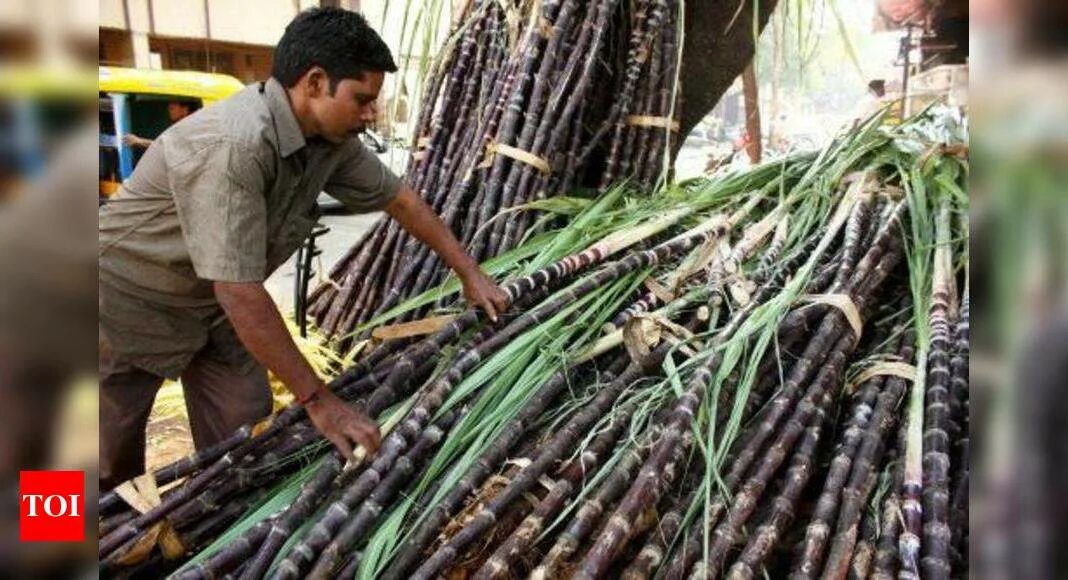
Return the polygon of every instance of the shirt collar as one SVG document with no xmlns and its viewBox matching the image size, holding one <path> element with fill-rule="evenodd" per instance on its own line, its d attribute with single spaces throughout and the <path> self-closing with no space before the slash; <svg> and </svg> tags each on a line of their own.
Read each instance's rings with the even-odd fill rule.
<svg viewBox="0 0 1068 580">
<path fill-rule="evenodd" d="M 272 77 L 265 81 L 265 91 L 268 108 L 273 118 L 278 139 L 278 146 L 282 157 L 287 157 L 305 146 L 306 142 L 296 118 L 292 110 L 286 91 L 278 81 Z"/>
</svg>

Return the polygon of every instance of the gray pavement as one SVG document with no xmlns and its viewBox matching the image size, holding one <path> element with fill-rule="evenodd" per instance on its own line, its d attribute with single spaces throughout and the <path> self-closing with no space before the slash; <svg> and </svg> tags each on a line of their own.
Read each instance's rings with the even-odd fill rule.
<svg viewBox="0 0 1068 580">
<path fill-rule="evenodd" d="M 329 214 L 322 217 L 319 221 L 329 227 L 330 231 L 317 239 L 316 244 L 323 251 L 315 265 L 315 269 L 325 276 L 348 249 L 358 242 L 383 214 L 377 212 L 370 214 L 353 214 L 349 215 Z M 290 259 L 271 275 L 265 283 L 266 288 L 285 316 L 292 313 L 294 305 L 295 253 Z M 313 278 L 310 288 L 317 286 L 317 278 Z"/>
</svg>

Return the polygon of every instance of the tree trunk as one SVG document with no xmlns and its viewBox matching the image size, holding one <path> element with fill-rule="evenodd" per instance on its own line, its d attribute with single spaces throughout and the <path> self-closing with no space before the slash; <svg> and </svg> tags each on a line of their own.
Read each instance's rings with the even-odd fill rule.
<svg viewBox="0 0 1068 580">
<path fill-rule="evenodd" d="M 705 116 L 713 109 L 725 92 L 751 61 L 755 53 L 755 35 L 764 29 L 779 0 L 745 0 L 740 4 L 734 0 L 710 0 L 686 3 L 684 49 L 681 76 L 681 135 L 686 135 Z M 675 154 L 681 145 L 681 138 L 675 145 Z"/>
</svg>

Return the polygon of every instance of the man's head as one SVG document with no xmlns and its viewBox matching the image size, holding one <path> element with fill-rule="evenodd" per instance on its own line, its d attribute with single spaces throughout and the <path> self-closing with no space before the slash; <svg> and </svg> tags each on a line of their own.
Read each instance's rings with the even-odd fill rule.
<svg viewBox="0 0 1068 580">
<path fill-rule="evenodd" d="M 172 124 L 175 123 L 183 119 L 192 113 L 196 108 L 194 104 L 188 101 L 180 101 L 177 100 L 168 102 L 168 116 Z"/>
<path fill-rule="evenodd" d="M 360 14 L 336 8 L 313 8 L 298 15 L 287 27 L 274 52 L 272 76 L 287 89 L 294 112 L 305 135 L 322 137 L 337 144 L 363 130 L 375 117 L 375 103 L 382 85 L 385 73 L 398 70 L 388 47 Z"/>
</svg>

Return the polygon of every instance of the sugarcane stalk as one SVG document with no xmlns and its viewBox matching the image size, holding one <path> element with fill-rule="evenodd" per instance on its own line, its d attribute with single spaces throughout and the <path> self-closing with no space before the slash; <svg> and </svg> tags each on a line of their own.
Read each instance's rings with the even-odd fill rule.
<svg viewBox="0 0 1068 580">
<path fill-rule="evenodd" d="M 763 448 L 764 442 L 769 439 L 789 412 L 801 398 L 803 386 L 816 371 L 817 366 L 823 364 L 819 372 L 825 381 L 830 379 L 825 375 L 835 369 L 823 361 L 844 358 L 844 353 L 851 351 L 855 344 L 852 332 L 843 326 L 844 316 L 836 310 L 826 314 L 823 321 L 797 362 L 793 365 L 781 391 L 771 402 L 767 416 L 760 421 L 732 461 L 730 470 L 724 480 L 728 490 L 732 490 L 742 479 Z M 880 255 L 879 263 L 869 268 L 858 267 L 854 273 L 854 281 L 850 285 L 858 288 L 854 302 L 863 314 L 872 295 L 900 259 L 900 240 L 889 232 L 882 239 L 888 246 L 888 252 L 872 247 L 861 263 L 875 255 Z M 703 543 L 703 534 L 692 534 L 689 544 L 672 560 L 666 578 L 682 578 L 687 574 Z M 718 500 L 710 507 L 705 518 L 710 525 L 715 525 L 726 508 L 725 502 Z M 737 529 L 730 527 L 720 530 L 716 556 L 721 556 L 727 542 L 733 539 Z M 763 465 L 770 468 L 779 456 L 764 456 Z M 751 506 L 736 503 L 737 512 L 742 517 Z M 752 480 L 754 488 L 751 493 L 761 492 L 759 475 Z M 811 412 L 813 399 L 808 397 L 809 403 L 805 408 L 797 407 L 798 413 Z M 867 277 L 862 280 L 855 280 L 861 273 Z M 797 424 L 792 428 L 796 437 Z"/>
<path fill-rule="evenodd" d="M 950 340 L 949 313 L 954 300 L 949 225 L 950 211 L 948 202 L 944 202 L 938 216 L 937 227 L 937 240 L 939 244 L 935 251 L 935 265 L 930 320 L 931 335 L 925 398 L 923 446 L 923 490 L 922 495 L 923 529 L 921 570 L 923 577 L 932 580 L 947 579 L 950 574 L 949 553 L 952 540 L 949 525 L 949 405 L 950 371 L 949 364 Z"/>
<path fill-rule="evenodd" d="M 707 553 L 693 573 L 690 578 L 715 576 L 723 565 L 728 550 L 733 544 L 755 510 L 758 502 L 775 474 L 798 440 L 818 442 L 822 411 L 831 403 L 834 386 L 838 384 L 845 364 L 846 353 L 851 349 L 847 346 L 835 350 L 816 376 L 806 396 L 800 401 L 791 417 L 755 467 L 752 474 L 739 488 L 719 525 L 712 531 Z M 758 542 L 753 551 L 753 557 L 762 560 L 765 548 Z M 710 511 L 714 511 L 722 500 L 718 500 Z M 770 535 L 773 540 L 778 532 Z"/>
<path fill-rule="evenodd" d="M 969 299 L 966 288 L 954 334 L 954 352 L 950 361 L 951 373 L 951 385 L 957 402 L 960 431 L 954 452 L 954 463 L 956 467 L 952 484 L 950 526 L 954 558 L 951 565 L 966 577 L 968 568 L 969 500 L 970 445 L 969 430 L 969 343 Z"/>
<path fill-rule="evenodd" d="M 510 421 L 487 449 L 472 465 L 459 481 L 439 503 L 434 506 L 412 538 L 408 540 L 394 561 L 390 569 L 405 570 L 411 568 L 448 519 L 458 511 L 465 498 L 476 491 L 496 468 L 507 458 L 509 451 L 567 386 L 570 378 L 578 366 L 569 366 L 551 376 L 532 397 L 515 418 Z M 607 383 L 612 383 L 627 366 L 629 359 L 624 356 L 616 356 L 605 372 Z"/>
<path fill-rule="evenodd" d="M 305 573 L 307 565 L 316 564 L 308 576 L 314 578 L 328 578 L 342 557 L 374 524 L 388 502 L 395 498 L 417 469 L 422 466 L 451 427 L 466 413 L 466 409 L 450 410 L 422 433 L 409 451 L 395 462 L 384 453 L 379 454 L 369 468 L 362 473 L 339 500 L 333 503 L 324 515 L 280 565 L 275 576 L 279 578 L 297 578 Z M 351 505 L 360 507 L 352 514 Z M 392 466 L 388 473 L 385 466 Z"/>
<path fill-rule="evenodd" d="M 815 415 L 805 429 L 785 475 L 781 490 L 771 501 L 772 509 L 762 524 L 758 526 L 735 563 L 726 574 L 729 579 L 746 580 L 758 577 L 762 566 L 774 547 L 778 544 L 787 527 L 793 519 L 801 494 L 812 474 L 812 466 L 814 457 L 826 419 L 827 409 L 832 401 L 828 391 L 824 396 L 824 404 L 815 408 Z M 714 563 L 708 563 L 709 569 L 714 570 Z M 694 577 L 703 577 L 700 573 L 695 572 Z M 746 493 L 744 486 L 741 495 Z"/>
<path fill-rule="evenodd" d="M 904 418 L 897 427 L 896 456 L 888 466 L 890 481 L 890 485 L 882 504 L 882 523 L 875 555 L 870 576 L 873 580 L 890 580 L 897 577 L 899 559 L 898 542 L 902 527 L 901 506 L 901 491 L 903 482 L 905 453 L 908 427 Z"/>
<path fill-rule="evenodd" d="M 855 404 L 841 442 L 832 460 L 812 517 L 807 527 L 799 561 L 791 572 L 790 579 L 816 578 L 822 568 L 825 553 L 833 524 L 837 519 L 841 498 L 841 492 L 845 488 L 864 434 L 874 414 L 874 404 L 886 380 L 886 376 L 876 376 L 866 382 L 857 392 Z"/>
<path fill-rule="evenodd" d="M 812 517 L 806 528 L 800 562 L 790 576 L 791 580 L 799 580 L 803 578 L 815 578 L 821 569 L 825 552 L 833 523 L 837 518 L 842 489 L 844 488 L 853 464 L 854 457 L 859 447 L 863 432 L 870 420 L 873 413 L 873 403 L 886 378 L 878 375 L 867 381 L 858 392 L 858 399 L 851 413 L 851 418 L 832 460 Z"/>
<path fill-rule="evenodd" d="M 582 433 L 588 430 L 613 404 L 623 390 L 632 383 L 655 369 L 672 346 L 665 342 L 645 361 L 633 363 L 608 385 L 598 391 L 597 396 L 562 427 L 543 448 L 531 464 L 523 468 L 504 490 L 484 506 L 464 528 L 422 564 L 414 573 L 415 578 L 429 578 L 448 566 L 471 543 L 476 540 L 496 521 L 503 510 L 532 488 L 543 474 L 566 453 L 572 449 Z M 582 459 L 595 466 L 598 459 L 596 455 L 591 455 Z M 630 416 L 624 412 L 623 417 Z"/>
<path fill-rule="evenodd" d="M 850 562 L 847 578 L 851 580 L 862 580 L 868 578 L 874 558 L 879 529 L 876 524 L 875 509 L 867 509 L 864 514 L 860 528 L 860 535 Z"/>
<path fill-rule="evenodd" d="M 869 496 L 876 482 L 880 461 L 885 448 L 886 439 L 897 423 L 897 410 L 907 388 L 905 379 L 894 376 L 887 379 L 885 387 L 879 396 L 869 427 L 865 432 L 848 482 L 842 491 L 842 504 L 833 541 L 830 548 L 826 566 L 823 572 L 823 578 L 842 578 L 846 576 L 850 559 L 855 547 L 858 527 Z M 900 357 L 904 360 L 911 360 L 913 353 L 913 339 L 911 331 L 905 333 Z"/>
<path fill-rule="evenodd" d="M 240 580 L 248 580 L 262 578 L 277 555 L 280 548 L 306 517 L 312 513 L 325 499 L 327 491 L 342 468 L 340 453 L 335 451 L 331 453 L 308 482 L 304 484 L 299 495 L 280 517 L 275 520 L 263 542 L 240 576 Z"/>
<path fill-rule="evenodd" d="M 582 504 L 569 525 L 557 538 L 553 546 L 531 574 L 532 578 L 550 578 L 557 577 L 561 566 L 576 553 L 583 541 L 593 532 L 608 508 L 624 493 L 646 457 L 650 448 L 647 442 L 641 446 L 628 450 L 593 496 Z M 674 469 L 677 462 L 682 457 L 685 446 L 680 446 L 676 461 L 669 464 L 669 469 Z"/>
</svg>

